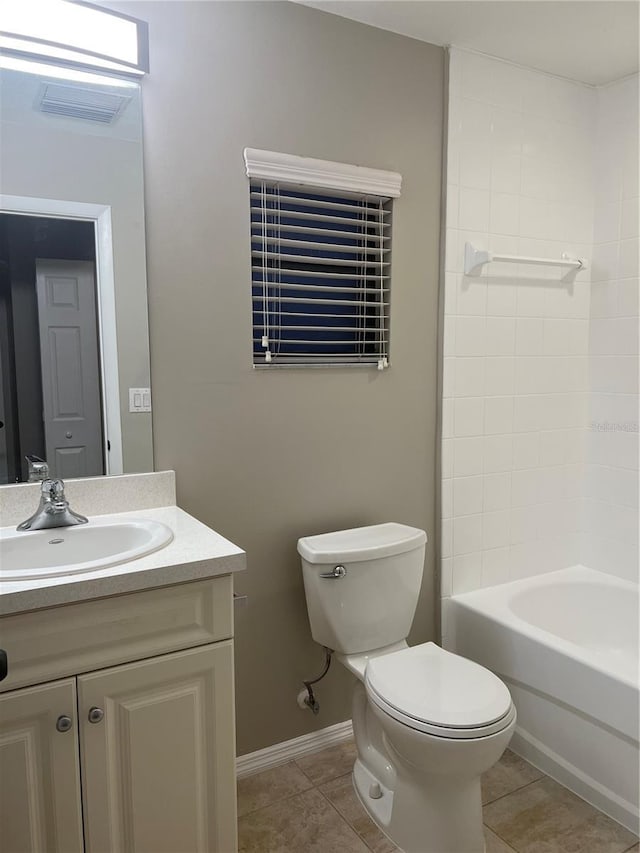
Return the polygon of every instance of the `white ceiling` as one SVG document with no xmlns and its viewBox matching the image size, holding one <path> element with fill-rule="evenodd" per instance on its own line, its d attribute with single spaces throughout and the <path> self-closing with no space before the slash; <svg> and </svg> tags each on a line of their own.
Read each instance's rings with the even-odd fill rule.
<svg viewBox="0 0 640 853">
<path fill-rule="evenodd" d="M 601 85 L 639 71 L 639 1 L 635 0 L 297 0 L 305 5 L 433 44 L 464 46 L 527 66 L 593 85 Z"/>
</svg>

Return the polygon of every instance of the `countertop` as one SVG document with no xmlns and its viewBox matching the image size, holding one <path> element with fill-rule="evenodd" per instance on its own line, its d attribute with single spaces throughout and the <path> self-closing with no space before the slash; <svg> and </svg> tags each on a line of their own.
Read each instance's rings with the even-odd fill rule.
<svg viewBox="0 0 640 853">
<path fill-rule="evenodd" d="M 174 539 L 162 549 L 125 563 L 86 573 L 21 581 L 0 581 L 0 616 L 182 583 L 240 571 L 246 568 L 246 555 L 241 549 L 176 506 L 163 506 L 117 513 L 117 518 L 145 518 L 162 522 L 173 530 Z M 110 516 L 89 516 L 89 522 L 94 518 L 106 518 Z"/>
</svg>

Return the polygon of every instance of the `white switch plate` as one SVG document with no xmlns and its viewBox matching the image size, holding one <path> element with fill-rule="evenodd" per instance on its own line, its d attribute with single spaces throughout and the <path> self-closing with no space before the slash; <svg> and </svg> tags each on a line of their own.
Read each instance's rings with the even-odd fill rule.
<svg viewBox="0 0 640 853">
<path fill-rule="evenodd" d="M 150 388 L 129 388 L 129 411 L 132 413 L 140 413 L 151 412 L 151 397 Z"/>
</svg>

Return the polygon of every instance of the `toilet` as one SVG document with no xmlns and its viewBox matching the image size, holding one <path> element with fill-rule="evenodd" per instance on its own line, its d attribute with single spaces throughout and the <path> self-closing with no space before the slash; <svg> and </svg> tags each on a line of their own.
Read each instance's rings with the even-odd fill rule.
<svg viewBox="0 0 640 853">
<path fill-rule="evenodd" d="M 451 653 L 430 642 L 411 647 L 406 643 L 420 592 L 427 536 L 422 530 L 393 522 L 301 538 L 298 543 L 311 631 L 314 641 L 335 652 L 337 659 L 356 676 L 352 717 L 357 756 L 353 772 L 354 789 L 367 812 L 382 830 L 405 853 L 484 853 L 480 777 L 498 761 L 508 744 L 516 723 L 516 713 L 508 689 L 498 677 L 478 664 Z"/>
</svg>

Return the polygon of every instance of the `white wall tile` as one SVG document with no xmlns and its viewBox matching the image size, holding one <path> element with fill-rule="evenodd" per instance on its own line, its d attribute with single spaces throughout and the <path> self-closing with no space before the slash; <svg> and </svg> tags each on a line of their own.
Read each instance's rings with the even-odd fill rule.
<svg viewBox="0 0 640 853">
<path fill-rule="evenodd" d="M 631 279 L 622 280 L 617 283 L 616 293 L 617 299 L 617 311 L 619 315 L 629 317 L 638 318 L 639 310 L 640 284 L 637 278 L 629 278 Z"/>
<path fill-rule="evenodd" d="M 540 396 L 536 395 L 519 395 L 514 398 L 514 417 L 513 422 L 514 438 L 516 433 L 537 431 L 540 427 L 541 419 L 541 408 L 542 402 Z"/>
<path fill-rule="evenodd" d="M 487 587 L 507 582 L 509 579 L 509 563 L 510 549 L 507 547 L 482 551 L 482 586 Z"/>
<path fill-rule="evenodd" d="M 503 356 L 497 357 L 487 357 L 485 360 L 485 381 L 484 392 L 486 396 L 493 396 L 510 395 L 514 393 L 515 373 L 515 359 L 511 357 Z"/>
<path fill-rule="evenodd" d="M 543 498 L 541 491 L 541 478 L 539 469 L 529 469 L 520 471 L 513 471 L 512 476 L 512 507 L 518 507 L 529 506 L 540 503 Z"/>
<path fill-rule="evenodd" d="M 445 440 L 453 437 L 453 411 L 454 407 L 453 398 L 444 398 L 442 402 L 442 436 Z"/>
<path fill-rule="evenodd" d="M 454 434 L 456 437 L 467 436 L 477 436 L 482 435 L 483 431 L 484 411 L 484 397 L 461 397 L 454 400 Z"/>
<path fill-rule="evenodd" d="M 486 312 L 487 298 L 486 278 L 477 278 L 463 275 L 459 275 L 457 283 L 457 315 L 472 315 L 484 316 Z"/>
<path fill-rule="evenodd" d="M 458 357 L 463 356 L 481 356 L 485 354 L 485 329 L 486 321 L 484 317 L 480 318 L 472 317 L 458 317 L 456 327 L 456 354 Z"/>
<path fill-rule="evenodd" d="M 491 182 L 491 152 L 488 144 L 476 143 L 461 143 L 459 147 L 459 175 L 458 180 L 460 187 L 459 228 L 475 230 L 487 230 L 489 202 L 488 193 Z M 474 195 L 468 190 L 473 190 L 483 195 Z M 473 223 L 479 219 L 483 224 L 479 226 Z"/>
<path fill-rule="evenodd" d="M 489 227 L 492 234 L 505 235 L 519 235 L 519 221 L 520 199 L 519 195 L 505 193 L 493 192 L 491 194 Z"/>
<path fill-rule="evenodd" d="M 455 395 L 459 397 L 466 396 L 484 396 L 484 375 L 485 359 L 478 357 L 462 357 L 456 359 L 455 391 Z"/>
<path fill-rule="evenodd" d="M 516 310 L 517 284 L 512 277 L 503 276 L 494 276 L 487 280 L 486 289 L 487 294 L 486 307 L 486 314 L 490 316 L 498 317 L 502 316 L 509 317 L 515 316 Z M 507 266 L 506 264 L 501 269 Z"/>
<path fill-rule="evenodd" d="M 472 514 L 481 513 L 483 505 L 483 479 L 480 475 L 470 477 L 456 477 L 453 481 L 453 512 L 456 517 Z"/>
<path fill-rule="evenodd" d="M 454 444 L 453 453 L 453 476 L 458 477 L 469 476 L 482 473 L 483 467 L 483 439 L 478 437 L 472 438 L 457 438 L 453 440 Z"/>
<path fill-rule="evenodd" d="M 452 557 L 453 551 L 453 519 L 441 519 L 441 556 L 444 558 L 448 558 Z"/>
<path fill-rule="evenodd" d="M 510 515 L 509 510 L 499 510 L 501 511 L 484 512 L 482 516 L 482 545 L 483 551 L 510 545 Z"/>
<path fill-rule="evenodd" d="M 485 339 L 485 345 L 484 354 L 494 356 L 502 356 L 513 355 L 515 352 L 515 318 L 491 317 L 487 317 L 484 331 Z"/>
<path fill-rule="evenodd" d="M 639 287 L 638 282 L 638 78 L 597 90 L 467 51 L 452 49 L 449 147 L 445 298 L 446 329 L 443 472 L 454 477 L 443 486 L 443 512 L 451 515 L 443 572 L 443 594 L 456 593 L 562 567 L 579 561 L 624 576 L 637 571 L 638 435 L 624 425 L 638 422 Z M 501 263 L 488 264 L 479 277 L 462 276 L 465 241 L 499 254 L 559 257 L 564 252 L 590 260 L 589 267 L 567 276 L 563 268 Z M 580 515 L 588 495 L 589 513 Z"/>
<path fill-rule="evenodd" d="M 477 553 L 454 556 L 452 570 L 452 591 L 454 595 L 471 591 L 480 587 L 482 583 L 482 569 L 481 552 L 475 552 Z"/>
<path fill-rule="evenodd" d="M 444 438 L 441 443 L 441 470 L 443 479 L 449 478 L 453 476 L 454 439 L 450 438 Z"/>
<path fill-rule="evenodd" d="M 510 509 L 510 544 L 515 545 L 533 541 L 537 538 L 538 532 L 538 527 L 537 518 L 534 510 L 530 507 L 522 507 Z"/>
<path fill-rule="evenodd" d="M 510 433 L 506 435 L 490 435 L 485 437 L 482 445 L 483 461 L 483 470 L 486 474 L 510 471 L 512 466 L 513 444 L 513 437 Z"/>
<path fill-rule="evenodd" d="M 453 557 L 468 553 L 480 551 L 482 544 L 482 514 L 456 517 L 453 520 Z M 454 576 L 455 574 L 455 564 L 454 566 Z"/>
<path fill-rule="evenodd" d="M 446 357 L 455 356 L 455 338 L 456 318 L 453 316 L 445 316 L 443 328 L 443 355 Z"/>
<path fill-rule="evenodd" d="M 637 236 L 633 239 L 625 239 L 620 244 L 619 264 L 618 271 L 618 277 L 622 279 L 629 278 L 637 278 L 639 274 L 639 262 L 640 242 Z"/>
<path fill-rule="evenodd" d="M 610 243 L 618 240 L 621 235 L 620 229 L 621 209 L 619 202 L 615 201 L 610 201 L 595 207 L 594 230 L 594 238 L 603 243 Z M 637 230 L 626 236 L 633 236 Z"/>
<path fill-rule="evenodd" d="M 544 320 L 540 318 L 519 317 L 516 322 L 515 349 L 516 355 L 527 356 L 533 356 L 542 355 L 544 351 Z"/>
<path fill-rule="evenodd" d="M 479 143 L 489 144 L 492 132 L 492 114 L 485 104 L 480 101 L 461 97 L 458 101 L 460 138 L 465 141 L 475 140 Z"/>
<path fill-rule="evenodd" d="M 538 467 L 541 461 L 540 446 L 540 434 L 537 430 L 532 432 L 519 432 L 514 434 L 513 439 L 513 457 L 512 466 L 514 470 Z"/>
<path fill-rule="evenodd" d="M 483 490 L 482 507 L 485 512 L 506 509 L 510 508 L 511 498 L 511 472 L 502 472 L 504 473 L 485 474 L 483 478 Z"/>
<path fill-rule="evenodd" d="M 447 519 L 453 516 L 453 479 L 447 479 L 442 481 L 441 492 L 441 509 L 442 519 Z"/>
<path fill-rule="evenodd" d="M 449 557 L 441 560 L 440 581 L 440 593 L 442 598 L 450 597 L 452 593 L 452 566 L 453 560 Z"/>
<path fill-rule="evenodd" d="M 488 397 L 485 399 L 484 414 L 484 435 L 512 433 L 513 429 L 513 410 L 514 406 L 513 397 L 509 396 L 503 397 Z"/>
<path fill-rule="evenodd" d="M 640 230 L 639 221 L 639 211 L 640 199 L 633 197 L 622 201 L 620 212 L 620 231 L 619 236 L 621 240 L 636 238 Z M 598 238 L 604 241 L 607 237 L 602 237 L 598 232 Z M 617 235 L 612 239 L 617 239 Z"/>
<path fill-rule="evenodd" d="M 518 154 L 511 154 L 507 153 L 502 150 L 494 150 L 492 153 L 490 187 L 492 192 L 505 193 L 520 193 L 522 165 L 522 157 Z"/>
<path fill-rule="evenodd" d="M 476 186 L 467 182 L 467 186 L 461 185 L 459 192 L 459 208 L 458 213 L 459 225 L 461 229 L 477 231 L 488 231 L 490 218 L 490 194 L 488 189 L 474 189 L 469 186 Z M 462 173 L 462 160 L 461 162 L 461 175 Z M 487 176 L 487 186 L 489 181 Z"/>
</svg>

